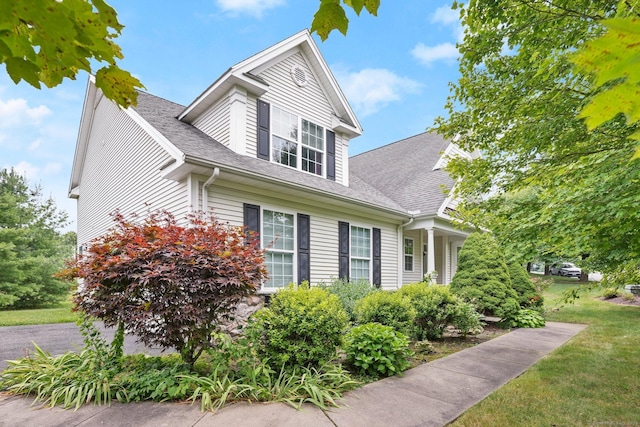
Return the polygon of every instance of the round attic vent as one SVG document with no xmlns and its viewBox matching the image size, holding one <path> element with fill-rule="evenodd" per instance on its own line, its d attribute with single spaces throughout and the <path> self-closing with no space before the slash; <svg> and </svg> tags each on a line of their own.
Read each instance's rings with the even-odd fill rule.
<svg viewBox="0 0 640 427">
<path fill-rule="evenodd" d="M 303 87 L 307 85 L 309 81 L 308 78 L 306 71 L 301 67 L 297 65 L 294 65 L 291 69 L 291 74 L 292 78 L 297 85 L 301 87 Z"/>
</svg>

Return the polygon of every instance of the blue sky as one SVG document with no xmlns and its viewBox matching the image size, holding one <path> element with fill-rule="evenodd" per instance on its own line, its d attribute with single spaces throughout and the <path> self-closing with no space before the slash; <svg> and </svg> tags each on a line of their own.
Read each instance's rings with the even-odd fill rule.
<svg viewBox="0 0 640 427">
<path fill-rule="evenodd" d="M 425 0 L 405 0 L 398 2 L 383 0 L 377 18 L 364 13 L 360 17 L 350 16 L 350 27 L 346 38 L 335 30 L 325 43 L 315 37 L 320 50 L 364 128 L 364 134 L 350 142 L 350 155 L 357 154 L 423 132 L 437 116 L 445 114 L 444 105 L 449 92 L 448 83 L 458 79 L 456 42 L 460 39 L 462 31 L 456 12 L 450 11 L 450 3 Z M 318 4 L 317 0 L 222 0 L 167 2 L 144 0 L 110 0 L 125 28 L 117 40 L 125 57 L 119 64 L 140 79 L 149 93 L 187 105 L 232 65 L 309 26 Z M 67 81 L 55 89 L 36 90 L 24 82 L 16 86 L 0 67 L 0 168 L 13 167 L 26 175 L 32 185 L 39 184 L 45 196 L 52 196 L 59 207 L 69 213 L 70 223 L 65 230 L 75 230 L 76 201 L 66 198 L 87 78 L 87 74 L 79 74 L 77 81 Z"/>
</svg>

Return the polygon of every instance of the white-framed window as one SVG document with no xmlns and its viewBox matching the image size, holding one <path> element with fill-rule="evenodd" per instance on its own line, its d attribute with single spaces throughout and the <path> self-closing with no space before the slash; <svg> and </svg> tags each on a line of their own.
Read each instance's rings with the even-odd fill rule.
<svg viewBox="0 0 640 427">
<path fill-rule="evenodd" d="M 357 226 L 351 226 L 350 233 L 350 279 L 354 281 L 363 280 L 371 281 L 371 229 Z"/>
<path fill-rule="evenodd" d="M 262 290 L 273 290 L 287 286 L 294 281 L 296 266 L 295 267 L 296 254 L 295 215 L 290 213 L 281 212 L 265 209 L 262 212 L 262 230 L 261 234 L 262 242 L 262 247 L 265 248 L 265 262 L 268 272 L 268 279 L 262 286 Z"/>
<path fill-rule="evenodd" d="M 290 167 L 317 175 L 323 176 L 323 172 L 326 146 L 325 141 L 325 129 L 321 126 L 286 111 L 276 106 L 271 107 L 271 136 L 272 140 L 271 149 L 271 160 Z"/>
<path fill-rule="evenodd" d="M 404 238 L 404 271 L 413 271 L 414 267 L 414 239 L 410 238 Z"/>
</svg>

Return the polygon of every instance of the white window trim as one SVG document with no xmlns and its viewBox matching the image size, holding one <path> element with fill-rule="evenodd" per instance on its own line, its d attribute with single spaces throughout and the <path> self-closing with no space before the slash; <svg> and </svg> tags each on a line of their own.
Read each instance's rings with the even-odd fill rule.
<svg viewBox="0 0 640 427">
<path fill-rule="evenodd" d="M 295 170 L 314 176 L 326 178 L 327 150 L 327 127 L 316 122 L 308 119 L 298 114 L 293 113 L 288 110 L 277 105 L 270 104 L 270 122 L 269 126 L 270 132 L 269 138 L 270 138 L 269 145 L 270 149 L 269 156 L 271 162 L 287 167 L 292 168 L 294 167 L 275 161 L 273 157 L 273 136 L 275 136 L 286 141 L 293 142 L 288 137 L 282 136 L 274 132 L 273 117 L 274 117 L 273 110 L 275 108 L 297 117 L 298 121 L 298 134 L 296 143 L 297 147 L 296 165 Z M 322 170 L 320 175 L 302 169 L 302 150 L 304 146 L 316 152 L 320 151 L 313 147 L 305 146 L 302 142 L 302 121 L 304 120 L 323 129 L 323 150 L 321 151 L 322 155 Z"/>
<path fill-rule="evenodd" d="M 415 239 L 410 237 L 404 237 L 403 244 L 403 271 L 408 272 L 413 272 L 415 269 L 415 251 L 416 253 Z M 407 254 L 406 250 L 407 246 L 406 245 L 407 241 L 411 241 L 412 242 L 413 252 L 412 254 Z M 411 256 L 411 269 L 406 269 L 406 258 L 407 256 Z"/>
<path fill-rule="evenodd" d="M 352 267 L 351 262 L 353 259 L 360 260 L 369 260 L 369 266 L 368 279 L 369 283 L 373 283 L 373 227 L 366 225 L 359 224 L 355 223 L 350 223 L 349 226 L 349 275 L 352 280 L 351 270 Z M 365 229 L 369 231 L 369 258 L 357 257 L 353 257 L 353 245 L 352 247 L 353 232 L 352 231 L 353 227 Z"/>
<path fill-rule="evenodd" d="M 293 217 L 293 229 L 294 233 L 293 237 L 294 243 L 294 251 L 280 250 L 276 250 L 273 252 L 284 253 L 293 253 L 293 274 L 292 281 L 295 283 L 298 276 L 298 235 L 297 212 L 277 207 L 267 206 L 260 206 L 260 240 L 261 248 L 268 252 L 270 249 L 266 247 L 273 242 L 265 242 L 263 230 L 264 224 L 264 211 L 270 211 L 294 216 Z M 264 294 L 272 294 L 283 288 L 279 287 L 265 288 L 265 281 L 261 285 L 259 293 Z"/>
</svg>

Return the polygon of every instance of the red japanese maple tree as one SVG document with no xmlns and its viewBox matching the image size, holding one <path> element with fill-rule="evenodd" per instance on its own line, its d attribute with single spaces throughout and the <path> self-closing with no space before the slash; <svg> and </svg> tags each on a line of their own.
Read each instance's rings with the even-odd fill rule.
<svg viewBox="0 0 640 427">
<path fill-rule="evenodd" d="M 185 363 L 192 366 L 204 349 L 210 345 L 210 335 L 220 320 L 231 316 L 237 304 L 243 297 L 253 294 L 266 277 L 263 252 L 259 247 L 258 239 L 247 239 L 244 229 L 219 222 L 211 214 L 197 213 L 190 215 L 187 224 L 181 226 L 171 213 L 164 211 L 151 213 L 143 220 L 134 216 L 129 221 L 118 210 L 112 215 L 116 226 L 105 235 L 91 242 L 88 256 L 79 257 L 71 267 L 70 274 L 85 281 L 74 298 L 76 308 L 104 321 L 105 325 L 112 326 L 122 323 L 145 344 L 177 349 Z"/>
</svg>

